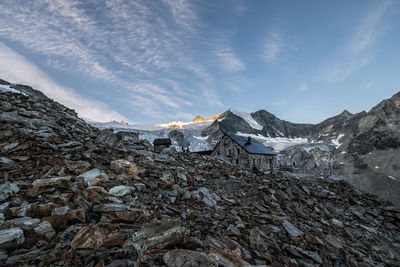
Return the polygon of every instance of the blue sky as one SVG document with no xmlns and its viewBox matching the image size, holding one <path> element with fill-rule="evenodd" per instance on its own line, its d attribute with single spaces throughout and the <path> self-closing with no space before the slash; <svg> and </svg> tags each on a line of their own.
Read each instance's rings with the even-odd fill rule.
<svg viewBox="0 0 400 267">
<path fill-rule="evenodd" d="M 265 109 L 284 119 L 294 122 L 318 122 L 343 111 L 358 112 L 369 109 L 382 100 L 391 96 L 400 90 L 400 2 L 380 0 L 340 1 L 277 1 L 255 0 L 250 1 L 232 0 L 228 1 L 182 0 L 103 1 L 99 0 L 1 0 L 0 5 L 0 78 L 14 82 L 29 84 L 58 101 L 74 109 L 82 116 L 96 121 L 123 120 L 133 123 L 161 123 L 173 120 L 190 120 L 198 114 L 207 117 L 231 108 L 250 112 Z"/>
</svg>

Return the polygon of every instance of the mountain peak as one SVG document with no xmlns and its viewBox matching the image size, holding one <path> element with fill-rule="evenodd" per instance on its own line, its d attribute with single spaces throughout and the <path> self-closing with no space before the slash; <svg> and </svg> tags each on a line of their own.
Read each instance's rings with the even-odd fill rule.
<svg viewBox="0 0 400 267">
<path fill-rule="evenodd" d="M 353 114 L 348 111 L 349 110 L 345 110 L 339 115 L 342 117 L 349 117 L 353 115 Z"/>
<path fill-rule="evenodd" d="M 400 99 L 400 91 L 398 92 L 391 97 L 391 99 Z"/>
<path fill-rule="evenodd" d="M 200 115 L 197 116 L 191 121 L 196 122 L 202 122 L 206 120 Z"/>
<path fill-rule="evenodd" d="M 221 117 L 224 113 L 220 113 L 218 114 L 207 119 L 206 119 L 200 115 L 196 116 L 192 121 L 193 122 L 202 122 L 213 121 Z"/>
</svg>

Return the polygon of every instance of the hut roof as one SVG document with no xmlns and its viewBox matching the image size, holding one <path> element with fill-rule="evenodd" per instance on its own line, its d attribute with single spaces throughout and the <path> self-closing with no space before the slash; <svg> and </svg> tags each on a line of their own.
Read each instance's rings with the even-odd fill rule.
<svg viewBox="0 0 400 267">
<path fill-rule="evenodd" d="M 169 138 L 158 138 L 153 141 L 153 145 L 168 145 L 168 146 L 172 144 L 171 139 Z"/>
<path fill-rule="evenodd" d="M 224 134 L 227 136 L 239 145 L 249 153 L 252 154 L 274 155 L 278 154 L 274 151 L 270 149 L 257 140 L 256 139 L 244 136 L 240 136 L 233 134 Z"/>
</svg>

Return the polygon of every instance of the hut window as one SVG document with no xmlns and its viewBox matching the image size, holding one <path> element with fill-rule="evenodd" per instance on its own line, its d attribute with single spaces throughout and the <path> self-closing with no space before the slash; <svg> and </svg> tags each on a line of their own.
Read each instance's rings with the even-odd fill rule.
<svg viewBox="0 0 400 267">
<path fill-rule="evenodd" d="M 236 164 L 239 165 L 239 159 L 236 159 Z"/>
<path fill-rule="evenodd" d="M 253 165 L 257 164 L 255 162 L 255 158 L 253 158 Z"/>
<path fill-rule="evenodd" d="M 237 154 L 240 154 L 240 149 L 237 149 Z"/>
<path fill-rule="evenodd" d="M 228 155 L 231 155 L 232 153 L 231 149 L 228 150 Z"/>
<path fill-rule="evenodd" d="M 220 155 L 220 153 L 221 152 L 217 151 L 217 155 Z"/>
</svg>

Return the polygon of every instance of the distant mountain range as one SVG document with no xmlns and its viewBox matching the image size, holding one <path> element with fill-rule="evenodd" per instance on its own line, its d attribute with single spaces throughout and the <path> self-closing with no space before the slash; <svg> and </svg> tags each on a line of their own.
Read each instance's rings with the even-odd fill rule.
<svg viewBox="0 0 400 267">
<path fill-rule="evenodd" d="M 89 122 L 99 128 L 112 128 L 117 131 L 131 131 L 138 132 L 141 138 L 151 141 L 159 137 L 171 137 L 174 145 L 178 148 L 189 143 L 192 151 L 212 149 L 224 133 L 230 133 L 253 137 L 279 152 L 281 165 L 295 166 L 298 173 L 347 180 L 358 188 L 381 196 L 400 205 L 400 92 L 381 102 L 369 111 L 352 114 L 346 110 L 336 116 L 327 119 L 317 124 L 301 124 L 282 120 L 265 110 L 261 110 L 251 113 L 243 112 L 231 109 L 210 118 L 206 119 L 199 115 L 189 122 L 176 121 L 165 124 L 152 124 L 130 125 L 115 121 L 105 123 Z M 0 79 L 0 90 L 18 92 L 42 98 L 47 96 L 27 85 L 12 84 Z"/>
</svg>

